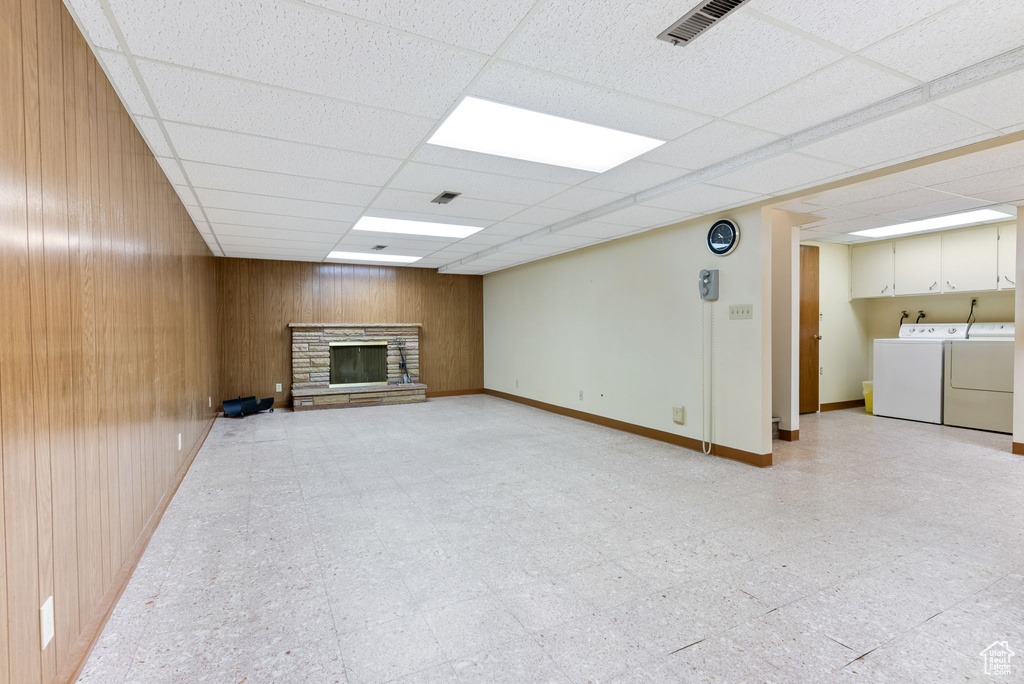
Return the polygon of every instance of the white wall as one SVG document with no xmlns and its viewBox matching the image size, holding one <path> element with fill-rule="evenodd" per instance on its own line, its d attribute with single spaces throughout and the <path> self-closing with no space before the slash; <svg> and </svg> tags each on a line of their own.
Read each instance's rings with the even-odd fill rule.
<svg viewBox="0 0 1024 684">
<path fill-rule="evenodd" d="M 1015 336 L 1014 379 L 1014 401 L 1013 444 L 1024 444 L 1024 335 Z M 1022 284 L 1021 276 L 1024 272 L 1024 239 L 1018 239 L 1016 243 L 1016 282 Z M 1015 315 L 1024 321 L 1024 294 L 1016 295 L 1014 305 Z M 1018 207 L 1018 236 L 1024 236 L 1024 207 Z M 1014 452 L 1018 451 L 1015 445 Z M 1024 288 L 1020 287 L 1017 292 Z"/>
<path fill-rule="evenodd" d="M 709 307 L 714 316 L 715 357 L 713 441 L 718 444 L 759 454 L 770 453 L 770 328 L 768 314 L 770 291 L 768 260 L 771 237 L 762 231 L 761 209 L 746 208 L 727 214 L 741 225 L 741 240 L 734 254 L 721 258 L 710 255 L 705 245 L 706 231 L 718 216 L 711 216 L 493 273 L 484 277 L 485 387 L 520 396 L 693 438 L 701 439 L 701 306 Z M 701 268 L 719 268 L 721 273 L 721 295 L 718 302 L 702 305 L 697 292 L 697 275 Z M 729 304 L 754 304 L 754 320 L 728 320 Z M 672 406 L 686 407 L 686 425 L 672 423 Z"/>
<path fill-rule="evenodd" d="M 869 300 L 849 300 L 850 269 L 849 246 L 834 243 L 806 242 L 819 248 L 819 310 L 821 314 L 819 333 L 822 337 L 819 346 L 819 363 L 822 371 L 819 377 L 819 400 L 821 404 L 849 401 L 862 398 L 862 382 L 871 378 L 870 369 Z"/>
</svg>

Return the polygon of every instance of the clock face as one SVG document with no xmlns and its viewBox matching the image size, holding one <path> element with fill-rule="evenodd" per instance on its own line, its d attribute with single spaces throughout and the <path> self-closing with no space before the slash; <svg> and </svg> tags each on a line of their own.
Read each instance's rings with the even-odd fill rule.
<svg viewBox="0 0 1024 684">
<path fill-rule="evenodd" d="M 729 254 L 734 250 L 738 242 L 739 236 L 738 226 L 730 220 L 720 220 L 714 224 L 708 232 L 707 243 L 709 249 L 714 255 L 723 256 Z"/>
</svg>

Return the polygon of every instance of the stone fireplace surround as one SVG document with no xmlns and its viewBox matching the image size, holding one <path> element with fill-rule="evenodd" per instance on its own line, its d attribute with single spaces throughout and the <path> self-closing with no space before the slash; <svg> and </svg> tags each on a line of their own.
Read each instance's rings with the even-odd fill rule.
<svg viewBox="0 0 1024 684">
<path fill-rule="evenodd" d="M 413 323 L 389 324 L 291 323 L 292 351 L 292 386 L 293 408 L 297 410 L 411 403 L 426 401 L 426 386 L 419 383 L 419 336 L 421 325 Z M 377 342 L 387 340 L 387 385 L 330 387 L 330 347 L 332 342 Z M 404 341 L 404 348 L 408 372 L 413 384 L 402 384 L 400 341 Z"/>
</svg>

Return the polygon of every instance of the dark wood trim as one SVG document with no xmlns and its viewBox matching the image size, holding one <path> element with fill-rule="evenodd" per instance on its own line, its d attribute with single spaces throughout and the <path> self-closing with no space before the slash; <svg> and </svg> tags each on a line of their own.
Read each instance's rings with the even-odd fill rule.
<svg viewBox="0 0 1024 684">
<path fill-rule="evenodd" d="M 78 639 L 72 647 L 53 682 L 76 683 L 111 614 L 126 588 L 153 535 L 176 492 L 205 441 L 216 420 L 215 415 L 208 422 L 204 431 L 176 473 L 173 485 L 162 498 L 130 552 L 126 560 L 119 569 L 93 615 L 84 626 Z"/>
<path fill-rule="evenodd" d="M 786 430 L 779 428 L 779 437 L 781 440 L 791 442 L 799 440 L 799 430 Z"/>
<path fill-rule="evenodd" d="M 475 389 L 457 390 L 436 391 L 436 392 L 429 391 L 425 394 L 428 399 L 433 398 L 469 395 L 482 394 L 486 391 L 482 388 Z"/>
<path fill-rule="evenodd" d="M 865 399 L 857 399 L 859 400 L 854 400 L 821 404 L 818 411 L 823 412 L 856 408 L 865 406 Z"/>
<path fill-rule="evenodd" d="M 482 393 L 515 402 L 561 415 L 634 434 L 696 451 L 702 451 L 700 440 L 588 413 L 495 390 L 485 388 Z M 772 466 L 772 454 L 757 454 L 713 443 L 710 454 L 721 457 L 760 467 Z"/>
<path fill-rule="evenodd" d="M 1012 453 L 1016 455 L 1024 455 L 1024 443 L 1012 442 Z"/>
</svg>

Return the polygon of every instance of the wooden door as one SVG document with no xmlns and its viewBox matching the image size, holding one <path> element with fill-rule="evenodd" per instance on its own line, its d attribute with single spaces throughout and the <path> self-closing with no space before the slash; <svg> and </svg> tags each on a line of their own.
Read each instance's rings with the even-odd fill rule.
<svg viewBox="0 0 1024 684">
<path fill-rule="evenodd" d="M 800 294 L 799 317 L 799 410 L 800 414 L 817 412 L 819 408 L 819 342 L 821 338 L 819 334 L 819 248 L 815 246 L 800 245 Z"/>
</svg>

